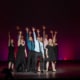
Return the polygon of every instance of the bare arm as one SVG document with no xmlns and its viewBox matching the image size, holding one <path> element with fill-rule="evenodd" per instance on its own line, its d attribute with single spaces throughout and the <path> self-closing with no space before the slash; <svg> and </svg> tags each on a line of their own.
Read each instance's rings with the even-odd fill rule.
<svg viewBox="0 0 80 80">
<path fill-rule="evenodd" d="M 45 58 L 44 54 L 44 50 L 43 43 L 42 44 L 41 49 L 43 57 L 44 58 Z"/>
<path fill-rule="evenodd" d="M 38 38 L 40 35 L 40 31 L 41 30 L 37 29 Z"/>
<path fill-rule="evenodd" d="M 45 39 L 45 30 L 43 30 L 43 42 Z"/>
<path fill-rule="evenodd" d="M 25 47 L 25 55 L 27 58 L 27 52 Z"/>
<path fill-rule="evenodd" d="M 34 40 L 35 42 L 37 39 L 35 31 L 35 28 L 32 28 Z"/>
<path fill-rule="evenodd" d="M 23 33 L 19 32 L 18 41 L 18 46 L 20 46 L 21 34 Z"/>
<path fill-rule="evenodd" d="M 30 30 L 29 33 L 29 38 L 31 36 L 32 32 Z"/>
<path fill-rule="evenodd" d="M 48 59 L 48 49 L 46 47 L 46 56 Z"/>
<path fill-rule="evenodd" d="M 50 32 L 52 36 L 52 40 L 53 38 L 53 31 L 51 30 Z"/>
<path fill-rule="evenodd" d="M 20 46 L 20 36 L 18 39 L 18 46 Z"/>
<path fill-rule="evenodd" d="M 57 45 L 56 40 L 57 32 L 55 31 L 53 38 L 53 43 L 54 41 L 55 45 Z"/>
<path fill-rule="evenodd" d="M 25 31 L 26 29 L 26 40 L 28 44 L 29 38 L 29 29 L 26 27 Z"/>
<path fill-rule="evenodd" d="M 43 41 L 45 38 L 45 31 L 46 27 L 44 25 L 43 27 Z"/>
<path fill-rule="evenodd" d="M 54 45 L 55 46 L 59 44 L 57 43 L 56 43 L 52 45 Z"/>
<path fill-rule="evenodd" d="M 53 31 L 51 30 L 50 32 L 52 36 L 53 43 L 55 44 L 56 38 L 56 34 L 55 32 L 53 37 Z"/>
</svg>

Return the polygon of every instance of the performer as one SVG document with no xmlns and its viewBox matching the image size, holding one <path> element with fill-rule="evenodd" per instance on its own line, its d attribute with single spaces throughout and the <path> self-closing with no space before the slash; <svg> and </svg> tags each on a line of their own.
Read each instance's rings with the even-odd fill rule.
<svg viewBox="0 0 80 80">
<path fill-rule="evenodd" d="M 14 53 L 14 40 L 12 38 L 11 40 L 10 31 L 8 35 L 9 36 L 8 45 L 9 49 L 8 60 L 8 69 L 9 69 L 13 70 L 14 68 L 14 60 L 15 62 Z"/>
<path fill-rule="evenodd" d="M 44 70 L 46 70 L 46 47 L 48 44 L 48 36 L 45 32 L 46 27 L 43 25 L 43 38 L 44 50 L 45 59 L 44 62 Z"/>
<path fill-rule="evenodd" d="M 48 44 L 46 48 L 46 54 L 47 60 L 46 67 L 46 71 L 48 71 L 49 66 L 49 62 L 51 62 L 52 66 L 52 71 L 56 71 L 55 66 L 56 56 L 55 55 L 54 46 L 53 39 L 50 38 Z M 53 34 L 53 32 L 51 32 L 52 34 Z M 52 35 L 52 36 L 53 36 L 53 35 Z"/>
<path fill-rule="evenodd" d="M 23 70 L 23 72 L 26 64 L 25 55 L 27 58 L 27 52 L 25 46 L 25 42 L 22 35 L 22 34 L 21 30 L 19 33 L 18 40 L 18 52 L 16 58 L 16 70 L 19 71 L 20 64 L 22 66 Z"/>
<path fill-rule="evenodd" d="M 43 43 L 42 43 L 40 38 L 41 37 L 36 37 L 35 28 L 32 28 L 34 38 L 35 48 L 34 47 L 35 55 L 35 71 L 37 71 L 37 66 L 36 68 L 37 63 L 37 59 L 39 56 L 40 60 L 40 65 L 38 67 L 38 71 L 44 72 L 43 71 L 43 69 L 41 64 L 43 64 L 42 61 L 43 63 L 44 53 Z M 38 36 L 39 36 L 39 31 L 37 31 Z M 41 71 L 41 69 L 42 69 L 42 70 Z"/>
<path fill-rule="evenodd" d="M 31 35 L 31 31 L 29 31 L 29 30 L 26 26 L 26 38 L 27 46 L 29 51 L 28 58 L 27 67 L 27 71 L 30 71 L 30 67 L 33 72 L 34 70 L 34 54 L 35 56 L 34 51 L 34 47 L 35 47 L 33 39 Z"/>
<path fill-rule="evenodd" d="M 16 28 L 15 35 L 18 34 L 15 38 L 16 38 L 15 41 L 15 58 L 16 60 L 16 55 L 18 50 L 17 43 L 20 32 L 22 36 L 22 32 L 21 29 L 19 25 L 17 25 Z"/>
<path fill-rule="evenodd" d="M 43 73 L 44 69 L 44 58 L 45 58 L 44 54 L 42 54 L 42 51 L 44 53 L 44 50 L 43 39 L 40 35 L 40 31 L 41 30 L 37 29 L 37 36 L 39 39 L 40 46 L 39 44 L 39 46 L 40 52 L 43 56 L 41 56 L 42 60 L 41 59 L 41 64 L 39 61 L 38 67 L 38 71 L 41 71 L 41 69 Z"/>
</svg>

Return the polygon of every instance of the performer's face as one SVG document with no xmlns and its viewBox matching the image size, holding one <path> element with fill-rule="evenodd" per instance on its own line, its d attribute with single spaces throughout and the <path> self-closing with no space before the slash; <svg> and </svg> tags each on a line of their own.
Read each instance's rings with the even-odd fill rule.
<svg viewBox="0 0 80 80">
<path fill-rule="evenodd" d="M 40 41 L 40 37 L 36 37 L 38 38 L 36 39 Z"/>
<path fill-rule="evenodd" d="M 11 41 L 12 45 L 14 42 L 12 38 Z"/>
<path fill-rule="evenodd" d="M 32 37 L 28 37 L 30 38 L 28 39 L 32 41 L 33 40 Z"/>
<path fill-rule="evenodd" d="M 21 41 L 22 45 L 24 42 L 24 40 L 22 38 Z"/>
<path fill-rule="evenodd" d="M 20 36 L 22 33 L 22 31 L 19 31 Z"/>
<path fill-rule="evenodd" d="M 49 42 L 50 43 L 52 43 L 52 39 L 50 37 Z"/>
</svg>

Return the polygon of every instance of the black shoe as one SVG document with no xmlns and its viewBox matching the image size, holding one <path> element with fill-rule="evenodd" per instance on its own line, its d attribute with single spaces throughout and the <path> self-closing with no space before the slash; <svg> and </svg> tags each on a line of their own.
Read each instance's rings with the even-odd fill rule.
<svg viewBox="0 0 80 80">
<path fill-rule="evenodd" d="M 35 70 L 34 73 L 37 73 L 37 70 Z"/>
<path fill-rule="evenodd" d="M 30 72 L 30 70 L 27 70 L 27 72 Z"/>
<path fill-rule="evenodd" d="M 43 73 L 43 71 L 40 72 Z"/>
</svg>

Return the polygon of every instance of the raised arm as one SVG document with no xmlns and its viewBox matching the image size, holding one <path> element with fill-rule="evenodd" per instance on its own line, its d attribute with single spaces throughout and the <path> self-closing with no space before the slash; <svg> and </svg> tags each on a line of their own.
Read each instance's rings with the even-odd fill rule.
<svg viewBox="0 0 80 80">
<path fill-rule="evenodd" d="M 18 46 L 20 46 L 20 35 L 18 38 Z"/>
<path fill-rule="evenodd" d="M 20 42 L 22 34 L 22 31 L 19 31 L 18 42 L 18 46 L 20 46 Z"/>
<path fill-rule="evenodd" d="M 8 46 L 10 46 L 10 31 L 8 34 L 9 39 L 8 40 Z"/>
<path fill-rule="evenodd" d="M 20 39 L 22 34 L 22 31 L 19 31 L 18 39 Z"/>
<path fill-rule="evenodd" d="M 56 38 L 57 32 L 55 30 L 54 37 L 55 38 Z"/>
<path fill-rule="evenodd" d="M 46 47 L 46 56 L 48 59 L 48 49 Z"/>
<path fill-rule="evenodd" d="M 58 45 L 56 42 L 57 31 L 55 31 L 53 38 L 54 45 Z"/>
<path fill-rule="evenodd" d="M 30 30 L 29 32 L 29 36 L 31 36 L 32 32 Z"/>
<path fill-rule="evenodd" d="M 42 43 L 41 49 L 43 57 L 44 59 L 45 57 L 44 52 L 44 48 Z"/>
<path fill-rule="evenodd" d="M 40 30 L 38 28 L 37 31 L 38 37 L 40 37 Z"/>
<path fill-rule="evenodd" d="M 46 27 L 44 25 L 43 27 L 43 41 L 45 38 L 45 31 Z"/>
<path fill-rule="evenodd" d="M 52 36 L 52 40 L 53 38 L 53 30 L 50 31 L 50 32 Z"/>
<path fill-rule="evenodd" d="M 29 30 L 26 26 L 26 39 L 28 43 L 29 37 Z"/>
<path fill-rule="evenodd" d="M 35 28 L 32 28 L 34 40 L 35 42 L 37 39 L 35 31 Z"/>
<path fill-rule="evenodd" d="M 25 47 L 25 55 L 27 58 L 27 52 Z"/>
</svg>

